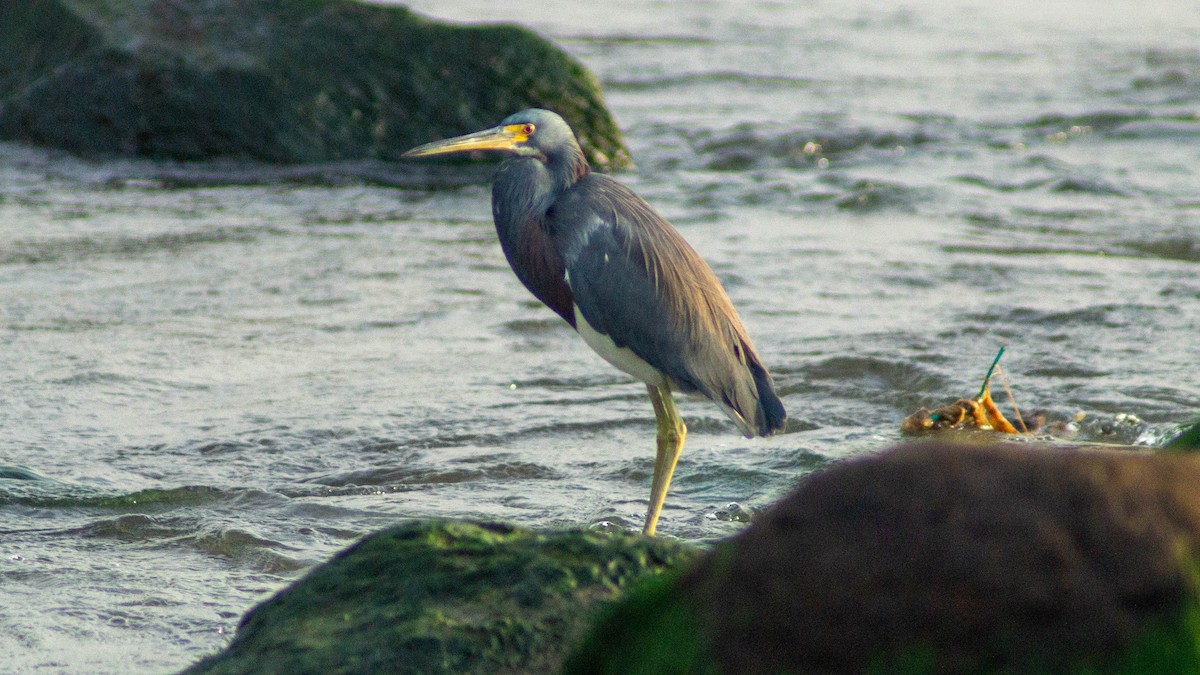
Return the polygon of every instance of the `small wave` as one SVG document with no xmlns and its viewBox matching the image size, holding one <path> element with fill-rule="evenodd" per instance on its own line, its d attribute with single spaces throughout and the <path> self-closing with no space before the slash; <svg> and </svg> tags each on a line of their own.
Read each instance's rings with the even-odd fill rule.
<svg viewBox="0 0 1200 675">
<path fill-rule="evenodd" d="M 67 483 L 41 476 L 39 479 L 20 479 L 0 480 L 0 506 L 11 505 L 29 506 L 38 508 L 71 507 L 89 503 L 94 500 L 103 498 L 106 493 L 95 488 Z"/>
<path fill-rule="evenodd" d="M 180 506 L 192 506 L 217 502 L 229 497 L 231 491 L 205 486 L 183 486 L 174 488 L 141 490 L 130 494 L 98 499 L 90 505 L 113 508 L 119 507 Z"/>
<path fill-rule="evenodd" d="M 240 454 L 257 450 L 258 444 L 245 441 L 225 441 L 200 441 L 183 446 L 180 454 L 195 454 L 203 456 L 235 454 Z"/>
<path fill-rule="evenodd" d="M 1030 191 L 1042 188 L 1053 182 L 1052 178 L 1039 178 L 1017 181 L 1008 181 L 983 176 L 976 174 L 966 174 L 953 177 L 954 181 L 965 184 L 1005 193 Z"/>
<path fill-rule="evenodd" d="M 1180 114 L 1155 112 L 1151 109 L 1120 111 L 1101 111 L 1074 115 L 1048 114 L 1017 124 L 1016 129 L 1025 133 L 1030 140 L 1041 140 L 1060 143 L 1091 135 L 1112 139 L 1169 139 L 1194 140 L 1200 133 L 1200 117 L 1193 113 Z"/>
<path fill-rule="evenodd" d="M 814 83 L 812 79 L 777 75 L 767 75 L 733 71 L 705 71 L 690 73 L 634 79 L 610 79 L 604 83 L 607 88 L 624 91 L 637 91 L 660 90 L 701 85 L 746 85 L 759 86 L 776 91 L 780 89 L 808 87 Z"/>
<path fill-rule="evenodd" d="M 945 253 L 957 253 L 980 254 L 991 256 L 1066 256 L 1072 255 L 1095 256 L 1097 252 L 1095 245 L 1090 244 L 1071 247 L 1067 246 L 1011 245 L 989 245 L 945 244 L 940 247 Z"/>
<path fill-rule="evenodd" d="M 556 40 L 566 42 L 575 42 L 597 44 L 636 45 L 704 46 L 713 44 L 717 41 L 710 37 L 697 35 L 630 35 L 615 34 L 611 35 L 571 35 L 555 36 Z"/>
<path fill-rule="evenodd" d="M 241 529 L 208 525 L 202 519 L 189 517 L 153 516 L 145 514 L 125 514 L 117 517 L 99 520 L 71 530 L 69 534 L 88 539 L 111 539 L 129 543 L 188 548 L 210 555 L 250 564 L 262 571 L 278 574 L 289 573 L 307 566 L 310 562 L 294 558 L 279 552 L 296 550 L 295 548 L 274 540 L 262 537 Z"/>
<path fill-rule="evenodd" d="M 63 239 L 23 241 L 19 240 L 9 243 L 0 253 L 0 265 L 32 265 L 84 260 L 98 257 L 133 258 L 160 252 L 178 252 L 189 248 L 233 242 L 253 242 L 262 234 L 261 228 L 241 227 L 218 227 L 209 229 L 167 233 L 148 236 L 78 237 Z"/>
<path fill-rule="evenodd" d="M 536 480 L 552 480 L 560 477 L 559 472 L 551 468 L 535 463 L 490 456 L 481 456 L 436 466 L 414 466 L 407 464 L 402 466 L 376 467 L 311 477 L 302 482 L 337 488 L 367 486 L 406 486 L 447 484 L 489 481 Z"/>
<path fill-rule="evenodd" d="M 296 551 L 297 549 L 277 541 L 265 538 L 237 528 L 205 528 L 179 540 L 175 543 L 185 545 L 203 553 L 251 565 L 261 571 L 272 574 L 288 574 L 307 567 L 311 562 L 284 554 L 279 551 Z"/>
<path fill-rule="evenodd" d="M 773 453 L 766 466 L 774 470 L 792 473 L 803 473 L 823 467 L 829 464 L 831 458 L 806 448 L 799 448 L 779 453 Z"/>
<path fill-rule="evenodd" d="M 361 184 L 412 189 L 446 189 L 488 182 L 494 170 L 492 161 L 472 162 L 452 161 L 443 163 L 391 162 L 364 160 L 297 165 L 272 165 L 247 161 L 231 162 L 218 160 L 210 162 L 140 164 L 125 173 L 116 175 L 109 181 L 152 181 L 164 189 L 188 189 L 210 187 L 249 186 L 290 184 L 313 186 L 336 186 L 350 184 Z"/>
<path fill-rule="evenodd" d="M 600 371 L 602 374 L 573 377 L 546 377 L 515 380 L 513 384 L 520 388 L 543 388 L 551 390 L 557 390 L 561 389 L 576 390 L 608 386 L 625 383 L 631 380 L 626 376 L 608 373 L 607 371 Z M 555 325 L 562 323 L 557 319 L 553 319 Z"/>
<path fill-rule="evenodd" d="M 738 125 L 729 130 L 717 131 L 701 130 L 686 135 L 695 153 L 709 170 L 740 171 L 755 168 L 783 167 L 792 168 L 823 167 L 832 159 L 845 163 L 861 153 L 871 153 L 876 160 L 880 155 L 901 156 L 911 148 L 948 140 L 919 125 L 914 129 L 902 131 L 874 129 L 870 128 L 772 131 L 753 125 Z"/>
<path fill-rule="evenodd" d="M 895 182 L 875 180 L 858 180 L 847 186 L 847 194 L 836 199 L 834 203 L 839 209 L 860 212 L 870 212 L 888 209 L 897 209 L 907 211 L 915 211 L 915 205 L 920 199 L 919 191 Z"/>
<path fill-rule="evenodd" d="M 1149 120 L 1142 120 L 1119 125 L 1110 131 L 1109 135 L 1114 138 L 1127 139 L 1185 139 L 1195 143 L 1196 137 L 1200 136 L 1200 117 L 1190 117 L 1186 118 L 1164 118 Z"/>
<path fill-rule="evenodd" d="M 1078 193 L 1108 196 L 1118 196 L 1123 197 L 1128 196 L 1128 192 L 1102 179 L 1096 178 L 1087 178 L 1067 177 L 1052 181 L 1049 191 L 1060 193 Z"/>
<path fill-rule="evenodd" d="M 204 486 L 188 486 L 164 489 L 148 489 L 131 493 L 119 494 L 93 487 L 45 479 L 4 485 L 0 483 L 0 505 L 13 504 L 44 508 L 91 508 L 122 509 L 170 506 L 190 506 L 217 502 L 227 497 L 231 492 Z"/>
<path fill-rule="evenodd" d="M 1140 111 L 1101 111 L 1071 115 L 1053 113 L 1041 115 L 1033 119 L 1018 123 L 1016 127 L 1044 136 L 1048 136 L 1062 132 L 1080 134 L 1085 132 L 1106 132 L 1126 124 L 1150 119 L 1149 113 Z"/>
<path fill-rule="evenodd" d="M 1185 237 L 1173 237 L 1160 239 L 1143 241 L 1121 241 L 1119 245 L 1133 252 L 1147 257 L 1190 262 L 1200 262 L 1200 239 Z"/>
<path fill-rule="evenodd" d="M 1030 379 L 1046 380 L 1053 379 L 1090 379 L 1104 377 L 1112 373 L 1095 369 L 1081 363 L 1070 361 L 1063 356 L 1053 363 L 1039 367 L 1026 368 L 1021 375 Z"/>
<path fill-rule="evenodd" d="M 508 331 L 516 334 L 525 335 L 533 335 L 564 330 L 566 326 L 558 317 L 543 319 L 525 319 L 508 321 L 503 324 L 503 328 Z"/>
<path fill-rule="evenodd" d="M 1010 193 L 1044 191 L 1052 193 L 1076 193 L 1106 196 L 1128 197 L 1131 193 L 1130 189 L 1118 186 L 1107 180 L 1095 176 L 1079 175 L 1080 171 L 1041 155 L 1032 155 L 1025 161 L 1030 167 L 1047 169 L 1056 174 L 1068 174 L 1057 176 L 1046 176 L 1014 181 L 988 177 L 976 174 L 965 174 L 951 178 L 956 182 L 983 188 L 1001 193 Z M 1058 212 L 1048 214 L 1054 217 L 1062 217 Z M 1088 210 L 1089 215 L 1095 215 L 1095 210 Z M 1067 213 L 1076 213 L 1067 209 Z"/>
<path fill-rule="evenodd" d="M 50 479 L 26 467 L 9 465 L 0 465 L 0 480 L 42 481 L 48 481 Z"/>
<path fill-rule="evenodd" d="M 194 531 L 196 524 L 196 519 L 171 517 L 157 517 L 145 514 L 125 514 L 112 518 L 102 519 L 71 530 L 70 534 L 85 538 L 115 539 L 130 542 L 171 540 Z"/>
<path fill-rule="evenodd" d="M 1049 326 L 1076 326 L 1117 328 L 1145 320 L 1141 317 L 1131 315 L 1142 313 L 1160 311 L 1160 307 L 1132 304 L 1103 304 L 1062 311 L 1046 310 L 1024 307 L 1019 307 L 1008 309 L 997 314 L 977 315 L 966 315 L 965 320 L 982 321 L 993 325 L 1006 324 Z"/>
<path fill-rule="evenodd" d="M 908 361 L 865 356 L 835 356 L 804 367 L 801 377 L 807 387 L 817 387 L 827 396 L 868 401 L 910 412 L 922 403 L 927 392 L 937 394 L 949 390 L 951 384 L 946 378 L 931 371 L 922 365 Z"/>
</svg>

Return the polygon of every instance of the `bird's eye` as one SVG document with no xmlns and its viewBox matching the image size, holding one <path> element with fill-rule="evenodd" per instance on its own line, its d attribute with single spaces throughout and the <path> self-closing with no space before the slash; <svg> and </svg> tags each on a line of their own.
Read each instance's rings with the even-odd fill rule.
<svg viewBox="0 0 1200 675">
<path fill-rule="evenodd" d="M 526 123 L 522 128 L 522 133 L 526 136 L 530 136 L 535 132 L 536 128 L 534 124 L 530 123 Z"/>
</svg>

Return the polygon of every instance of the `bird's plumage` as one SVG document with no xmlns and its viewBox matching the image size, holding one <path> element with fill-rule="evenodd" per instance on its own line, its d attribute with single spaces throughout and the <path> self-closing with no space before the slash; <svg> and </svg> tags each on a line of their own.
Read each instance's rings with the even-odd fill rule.
<svg viewBox="0 0 1200 675">
<path fill-rule="evenodd" d="M 571 129 L 557 114 L 534 108 L 507 117 L 498 127 L 414 148 L 407 157 L 494 149 L 508 153 L 495 176 L 492 195 L 493 217 L 503 252 L 520 281 L 540 300 L 575 328 L 590 346 L 613 365 L 646 382 L 658 424 L 658 449 L 644 533 L 653 534 L 687 430 L 671 398 L 671 390 L 704 395 L 716 403 L 746 436 L 769 435 L 783 428 L 786 413 L 731 301 L 709 266 L 668 222 L 640 197 L 611 177 L 592 173 Z"/>
<path fill-rule="evenodd" d="M 662 372 L 679 392 L 704 395 L 721 407 L 747 436 L 772 434 L 783 422 L 783 410 L 736 311 L 711 269 L 667 221 L 624 185 L 605 175 L 590 174 L 558 198 L 547 216 L 547 225 L 563 256 L 574 301 L 589 325 Z"/>
<path fill-rule="evenodd" d="M 571 188 L 569 184 L 559 185 L 544 162 L 536 158 L 515 156 L 506 160 L 498 170 L 493 185 L 492 211 L 501 247 L 510 265 L 522 283 L 540 300 L 574 327 L 573 294 L 565 281 L 565 261 L 547 226 L 546 214 L 559 194 Z"/>
<path fill-rule="evenodd" d="M 529 123 L 537 127 L 527 143 L 534 151 L 510 155 L 498 170 L 493 187 L 493 214 L 501 245 L 517 276 L 535 296 L 578 329 L 573 308 L 577 307 L 589 326 L 663 373 L 678 391 L 704 395 L 720 406 L 746 436 L 768 435 L 781 428 L 786 413 L 729 297 L 708 265 L 667 221 L 639 196 L 611 177 L 591 172 L 568 126 L 557 115 L 543 111 L 525 111 L 505 119 L 501 126 Z"/>
</svg>

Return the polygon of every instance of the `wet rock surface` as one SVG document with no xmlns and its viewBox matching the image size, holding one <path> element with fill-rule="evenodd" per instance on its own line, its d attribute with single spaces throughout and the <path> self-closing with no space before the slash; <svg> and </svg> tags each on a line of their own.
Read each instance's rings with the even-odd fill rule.
<svg viewBox="0 0 1200 675">
<path fill-rule="evenodd" d="M 277 162 L 323 162 L 356 159 L 393 159 L 413 145 L 490 126 L 514 111 L 534 106 L 555 109 L 572 125 L 594 166 L 619 167 L 630 163 L 622 138 L 606 109 L 594 77 L 578 62 L 529 30 L 512 25 L 462 26 L 429 21 L 401 7 L 383 7 L 345 0 L 307 0 L 185 3 L 168 0 L 0 0 L 0 136 L 86 155 L 131 155 L 188 160 L 230 156 Z"/>
<path fill-rule="evenodd" d="M 667 541 L 583 531 L 539 533 L 499 524 L 456 521 L 430 521 L 398 526 L 369 536 L 247 614 L 229 648 L 195 666 L 188 673 L 412 672 L 429 673 L 554 672 L 585 630 L 593 611 L 637 579 L 683 565 L 695 556 L 696 548 Z"/>
</svg>

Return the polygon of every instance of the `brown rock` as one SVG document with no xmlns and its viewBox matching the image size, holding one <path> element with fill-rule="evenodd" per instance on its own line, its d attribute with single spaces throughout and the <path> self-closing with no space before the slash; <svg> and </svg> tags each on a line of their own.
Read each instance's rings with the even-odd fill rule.
<svg viewBox="0 0 1200 675">
<path fill-rule="evenodd" d="M 932 647 L 939 670 L 1034 666 L 1054 668 L 1090 654 L 1110 653 L 1132 642 L 1148 620 L 1180 606 L 1192 587 L 1185 560 L 1193 559 L 1200 534 L 1200 465 L 1194 459 L 1120 451 L 1050 450 L 1021 446 L 972 446 L 930 441 L 902 447 L 871 459 L 848 462 L 812 477 L 728 547 L 720 548 L 686 575 L 682 588 L 710 610 L 712 656 L 730 673 L 862 669 L 871 657 L 895 657 L 914 647 Z"/>
<path fill-rule="evenodd" d="M 906 445 L 871 457 L 841 463 L 813 475 L 742 534 L 719 545 L 676 580 L 646 585 L 608 614 L 568 663 L 567 673 L 669 672 L 686 673 L 1000 672 L 1200 672 L 1200 605 L 1196 601 L 1197 545 L 1200 540 L 1200 462 L 1193 456 L 1024 445 L 982 445 L 936 439 Z"/>
</svg>

